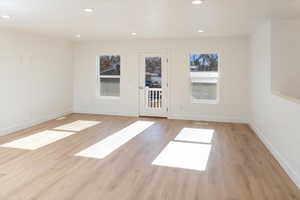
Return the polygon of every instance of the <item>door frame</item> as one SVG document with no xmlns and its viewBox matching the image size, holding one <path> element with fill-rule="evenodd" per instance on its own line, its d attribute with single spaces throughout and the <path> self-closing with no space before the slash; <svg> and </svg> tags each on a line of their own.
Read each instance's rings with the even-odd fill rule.
<svg viewBox="0 0 300 200">
<path fill-rule="evenodd" d="M 139 116 L 154 117 L 169 117 L 169 113 L 170 109 L 169 108 L 170 102 L 170 98 L 169 94 L 170 94 L 169 90 L 170 86 L 169 81 L 169 65 L 170 61 L 168 51 L 157 50 L 153 50 L 149 51 L 145 50 L 147 51 L 142 51 L 138 53 L 138 77 L 139 75 L 138 82 L 138 98 L 139 106 L 138 104 L 139 110 Z M 163 71 L 166 73 L 161 75 L 163 76 L 164 74 L 165 78 L 164 81 L 166 81 L 165 86 L 165 88 L 163 96 L 167 96 L 166 97 L 164 101 L 166 105 L 165 107 L 165 111 L 161 114 L 157 115 L 158 114 L 147 113 L 143 113 L 141 97 L 143 91 L 144 93 L 144 89 L 140 89 L 140 87 L 144 87 L 145 82 L 143 84 L 141 78 L 142 74 L 140 73 L 146 72 L 142 70 L 143 64 L 144 66 L 143 60 L 147 55 L 151 56 L 151 54 L 154 55 L 161 56 L 165 61 L 163 66 L 161 66 L 167 68 Z"/>
</svg>

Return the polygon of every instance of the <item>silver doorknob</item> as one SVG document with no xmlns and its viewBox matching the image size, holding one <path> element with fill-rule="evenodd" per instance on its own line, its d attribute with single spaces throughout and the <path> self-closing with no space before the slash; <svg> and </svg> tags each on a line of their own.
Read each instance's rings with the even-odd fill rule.
<svg viewBox="0 0 300 200">
<path fill-rule="evenodd" d="M 143 86 L 139 86 L 139 90 L 140 88 L 141 90 L 145 88 Z"/>
</svg>

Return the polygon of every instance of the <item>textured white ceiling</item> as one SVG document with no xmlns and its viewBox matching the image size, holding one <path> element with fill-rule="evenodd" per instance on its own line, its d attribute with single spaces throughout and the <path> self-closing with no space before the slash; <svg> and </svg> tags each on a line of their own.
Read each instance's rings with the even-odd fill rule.
<svg viewBox="0 0 300 200">
<path fill-rule="evenodd" d="M 259 22 L 271 16 L 284 18 L 297 17 L 300 15 L 300 0 L 207 0 L 201 5 L 196 6 L 191 4 L 191 0 L 0 0 L 0 15 L 11 15 L 12 19 L 8 20 L 0 19 L 0 27 L 10 27 L 27 31 L 72 39 L 74 39 L 76 34 L 80 34 L 82 40 L 106 39 L 123 39 L 132 38 L 131 32 L 138 32 L 137 38 L 192 38 L 204 36 L 221 36 L 242 35 L 249 34 Z M 82 8 L 95 8 L 94 13 L 84 13 Z M 197 33 L 198 28 L 204 30 L 204 33 Z"/>
</svg>

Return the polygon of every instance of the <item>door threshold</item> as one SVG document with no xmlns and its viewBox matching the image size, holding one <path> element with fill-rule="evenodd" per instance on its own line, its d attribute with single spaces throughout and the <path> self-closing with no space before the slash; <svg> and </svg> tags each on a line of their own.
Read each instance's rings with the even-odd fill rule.
<svg viewBox="0 0 300 200">
<path fill-rule="evenodd" d="M 139 117 L 144 118 L 149 118 L 162 119 L 168 119 L 168 117 L 154 116 L 147 116 L 139 115 Z"/>
</svg>

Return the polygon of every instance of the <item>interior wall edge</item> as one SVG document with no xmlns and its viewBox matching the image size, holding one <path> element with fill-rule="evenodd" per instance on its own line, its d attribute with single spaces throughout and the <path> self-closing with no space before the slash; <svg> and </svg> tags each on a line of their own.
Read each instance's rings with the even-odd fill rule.
<svg viewBox="0 0 300 200">
<path fill-rule="evenodd" d="M 277 161 L 291 179 L 296 185 L 298 188 L 299 190 L 300 188 L 300 175 L 296 173 L 296 172 L 287 161 L 272 144 L 258 126 L 252 121 L 250 121 L 249 125 L 252 130 L 259 138 L 267 148 L 269 151 Z"/>
<path fill-rule="evenodd" d="M 38 119 L 33 120 L 22 123 L 17 124 L 11 127 L 4 128 L 0 130 L 0 136 L 4 136 L 12 133 L 18 131 L 37 125 L 41 123 L 46 122 L 50 120 L 52 120 L 63 116 L 66 115 L 73 113 L 71 108 L 68 108 L 63 111 L 47 115 L 44 116 Z"/>
</svg>

